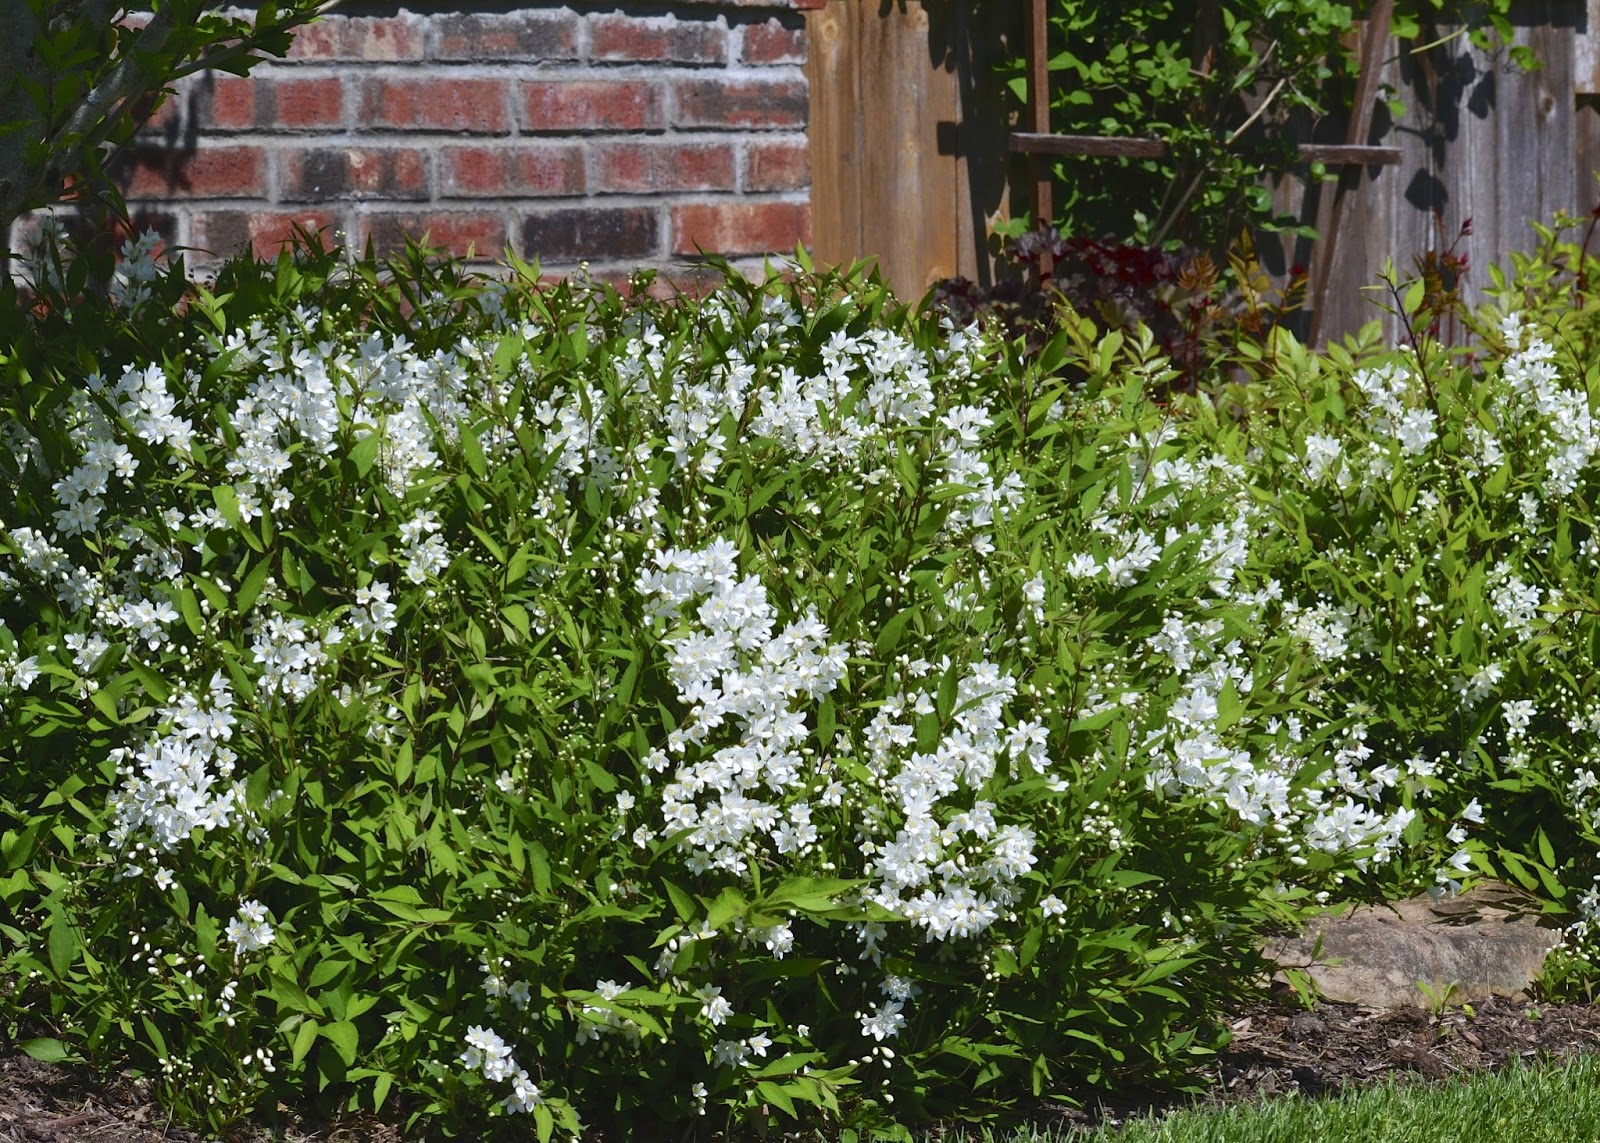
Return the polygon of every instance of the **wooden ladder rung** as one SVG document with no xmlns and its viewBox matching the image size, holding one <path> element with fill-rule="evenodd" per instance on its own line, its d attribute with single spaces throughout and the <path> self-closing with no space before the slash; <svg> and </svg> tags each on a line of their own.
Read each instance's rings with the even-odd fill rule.
<svg viewBox="0 0 1600 1143">
<path fill-rule="evenodd" d="M 1166 157 L 1169 153 L 1168 145 L 1160 140 L 1147 138 L 1048 134 L 1017 132 L 1010 135 L 1010 150 L 1019 153 L 1095 157 L 1116 157 L 1146 159 Z M 1332 165 L 1397 165 L 1403 160 L 1399 147 L 1343 144 L 1300 144 L 1297 149 L 1301 160 L 1307 162 L 1321 162 Z"/>
</svg>

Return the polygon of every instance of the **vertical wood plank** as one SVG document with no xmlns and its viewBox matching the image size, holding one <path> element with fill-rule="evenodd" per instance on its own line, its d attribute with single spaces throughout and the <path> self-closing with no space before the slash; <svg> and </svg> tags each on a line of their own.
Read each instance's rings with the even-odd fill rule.
<svg viewBox="0 0 1600 1143">
<path fill-rule="evenodd" d="M 1050 134 L 1047 0 L 1031 0 L 1028 46 L 1028 95 L 1033 132 Z M 1051 165 L 1044 156 L 1031 156 L 1034 185 L 1034 221 L 1036 226 L 1048 224 L 1053 218 Z M 1047 257 L 1042 263 L 1043 272 L 1050 273 Z"/>
<path fill-rule="evenodd" d="M 1585 0 L 1584 9 L 1574 33 L 1574 92 L 1579 95 L 1591 95 L 1600 94 L 1600 0 Z"/>
<path fill-rule="evenodd" d="M 863 220 L 862 255 L 875 256 L 886 279 L 895 284 L 901 261 L 896 257 L 895 213 L 897 208 L 908 213 L 920 210 L 922 203 L 906 196 L 909 188 L 901 180 L 901 137 L 905 116 L 915 113 L 919 85 L 915 76 L 896 77 L 893 35 L 885 14 L 880 16 L 876 3 L 849 4 L 854 9 L 855 31 L 861 80 L 861 99 L 873 101 L 870 113 L 864 113 L 860 208 Z M 899 81 L 885 88 L 885 79 Z"/>
<path fill-rule="evenodd" d="M 1600 173 L 1600 95 L 1581 94 L 1576 97 L 1574 124 L 1574 175 L 1574 195 L 1577 213 L 1582 214 L 1595 209 L 1600 205 L 1600 182 L 1596 181 Z"/>
<path fill-rule="evenodd" d="M 834 0 L 808 13 L 814 251 L 824 265 L 873 256 L 885 277 L 906 300 L 917 299 L 933 281 L 958 274 L 991 282 L 993 264 L 987 248 L 989 217 L 1008 212 L 1012 195 L 1027 188 L 1009 182 L 1015 163 L 1006 144 L 1012 98 L 995 76 L 1000 56 L 1019 51 L 1026 21 L 1024 5 L 1008 0 L 998 11 L 994 0 L 897 0 L 893 3 Z"/>
<path fill-rule="evenodd" d="M 862 103 L 866 109 L 861 192 L 865 254 L 876 255 L 885 277 L 905 300 L 916 300 L 935 279 L 955 275 L 957 266 L 957 192 L 954 156 L 939 155 L 938 122 L 954 122 L 957 108 L 953 74 L 932 65 L 929 56 L 930 13 L 921 2 L 897 6 L 858 5 Z"/>
<path fill-rule="evenodd" d="M 925 206 L 918 239 L 922 252 L 914 276 L 904 283 L 906 300 L 919 299 L 934 282 L 955 276 L 959 271 L 960 257 L 961 175 L 954 135 L 959 130 L 960 104 L 959 81 L 947 43 L 953 32 L 952 5 L 941 0 L 932 6 L 924 0 L 906 11 L 908 66 L 921 68 L 926 78 L 923 118 L 918 126 L 913 147 L 921 196 Z"/>
<path fill-rule="evenodd" d="M 994 261 L 989 249 L 990 220 L 1018 216 L 1028 210 L 1027 160 L 1008 151 L 1009 132 L 1026 126 L 1026 110 L 999 77 L 1002 61 L 1022 55 L 1029 8 L 1016 0 L 950 0 L 957 17 L 952 61 L 958 106 L 956 152 L 959 274 L 987 286 L 994 281 Z"/>
<path fill-rule="evenodd" d="M 1323 189 L 1332 192 L 1319 197 L 1317 229 L 1320 237 L 1314 254 L 1309 292 L 1312 310 L 1311 339 L 1320 342 L 1322 326 L 1326 316 L 1325 297 L 1333 261 L 1337 259 L 1339 238 L 1352 196 L 1359 192 L 1363 181 L 1362 169 L 1347 167 L 1340 170 L 1336 183 Z M 1360 37 L 1360 68 L 1346 139 L 1349 144 L 1364 145 L 1370 142 L 1370 134 L 1387 46 L 1391 42 L 1390 29 L 1394 0 L 1376 0 Z"/>
<path fill-rule="evenodd" d="M 972 280 L 985 281 L 988 275 L 979 272 L 977 251 L 986 236 L 974 216 L 973 165 L 977 158 L 973 153 L 974 129 L 982 130 L 981 123 L 974 121 L 970 88 L 974 59 L 974 14 L 966 3 L 953 4 L 954 18 L 950 31 L 950 76 L 955 81 L 952 89 L 955 100 L 955 218 L 957 257 L 955 274 Z M 990 70 L 990 84 L 995 84 Z"/>
<path fill-rule="evenodd" d="M 808 132 L 812 174 L 811 198 L 814 257 L 820 265 L 831 265 L 861 257 L 864 252 L 862 198 L 863 113 L 857 35 L 859 5 L 853 0 L 834 0 L 824 6 L 807 12 L 808 53 L 805 67 L 810 93 L 810 118 Z"/>
<path fill-rule="evenodd" d="M 1417 258 L 1452 244 L 1464 220 L 1472 219 L 1472 236 L 1457 250 L 1468 254 L 1471 266 L 1462 291 L 1468 306 L 1482 302 L 1488 263 L 1508 264 L 1511 252 L 1531 250 L 1537 240 L 1530 221 L 1546 221 L 1558 210 L 1586 210 L 1594 204 L 1577 197 L 1581 179 L 1573 177 L 1582 143 L 1573 91 L 1583 80 L 1575 59 L 1575 32 L 1583 11 L 1559 0 L 1524 0 L 1513 7 L 1515 42 L 1532 48 L 1543 66 L 1527 74 L 1511 68 L 1504 52 L 1488 54 L 1471 47 L 1462 35 L 1419 55 L 1399 53 L 1384 76 L 1406 103 L 1406 116 L 1388 130 L 1384 141 L 1401 147 L 1403 164 L 1369 173 L 1352 203 L 1352 222 L 1361 239 L 1342 247 L 1327 288 L 1327 334 L 1334 339 L 1381 315 L 1368 301 L 1386 258 L 1392 258 L 1402 279 L 1415 274 Z M 1392 341 L 1401 335 L 1400 323 L 1385 316 L 1385 335 Z M 1438 29 L 1436 39 L 1457 30 L 1447 25 Z"/>
</svg>

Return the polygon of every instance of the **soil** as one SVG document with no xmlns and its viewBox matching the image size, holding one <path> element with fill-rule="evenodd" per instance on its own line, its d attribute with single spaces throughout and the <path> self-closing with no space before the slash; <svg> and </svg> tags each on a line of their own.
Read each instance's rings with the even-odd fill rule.
<svg viewBox="0 0 1600 1143">
<path fill-rule="evenodd" d="M 202 1143 L 207 1137 L 176 1126 L 152 1098 L 147 1085 L 120 1076 L 102 1080 L 82 1069 L 42 1063 L 7 1048 L 0 1050 L 0 1143 Z M 285 1108 L 285 1124 L 276 1129 L 248 1124 L 231 1135 L 233 1143 L 398 1143 L 403 1137 L 393 1125 L 366 1121 L 322 1127 L 301 1123 Z"/>
<path fill-rule="evenodd" d="M 1460 1074 L 1505 1068 L 1517 1061 L 1553 1060 L 1585 1052 L 1600 1052 L 1600 1007 L 1531 1004 L 1526 1001 L 1497 998 L 1436 1014 L 1421 1009 L 1382 1009 L 1328 1002 L 1311 1011 L 1282 1001 L 1267 1001 L 1240 1012 L 1231 1022 L 1235 1037 L 1209 1072 L 1204 1093 L 1183 1099 L 1132 1096 L 1085 1111 L 1047 1104 L 1044 1115 L 1059 1127 L 1098 1125 L 1179 1106 L 1216 1105 L 1287 1094 L 1322 1096 L 1369 1086 L 1390 1077 L 1437 1081 Z M 111 1143 L 199 1143 L 203 1137 L 173 1125 L 138 1082 L 122 1078 L 98 1080 L 79 1069 L 43 1064 L 15 1052 L 0 1051 L 0 1143 L 61 1143 L 78 1140 Z M 234 1143 L 399 1143 L 403 1136 L 393 1124 L 365 1121 L 322 1126 L 301 1123 L 289 1115 L 278 1129 L 250 1125 L 234 1133 Z"/>
<path fill-rule="evenodd" d="M 1091 1127 L 1182 1107 L 1214 1106 L 1282 1095 L 1327 1096 L 1369 1087 L 1388 1079 L 1428 1082 L 1476 1072 L 1496 1071 L 1520 1062 L 1553 1061 L 1580 1054 L 1600 1052 L 1600 1006 L 1535 1004 L 1530 1001 L 1496 997 L 1465 1007 L 1452 1007 L 1438 1013 L 1416 1008 L 1390 1009 L 1327 1001 L 1310 1010 L 1281 998 L 1250 1007 L 1232 1019 L 1233 1039 L 1207 1073 L 1204 1093 L 1189 1097 L 1151 1096 L 1110 1102 L 1085 1110 L 1051 1107 L 1061 1126 Z"/>
</svg>

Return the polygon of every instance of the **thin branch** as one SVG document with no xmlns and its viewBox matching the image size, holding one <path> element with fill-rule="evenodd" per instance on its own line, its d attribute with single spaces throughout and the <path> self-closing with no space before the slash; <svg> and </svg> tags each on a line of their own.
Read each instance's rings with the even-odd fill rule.
<svg viewBox="0 0 1600 1143">
<path fill-rule="evenodd" d="M 1171 213 L 1166 218 L 1152 239 L 1152 246 L 1159 246 L 1178 219 L 1197 189 L 1207 171 L 1202 167 L 1191 180 Z M 1287 83 L 1287 76 L 1280 79 L 1262 102 L 1227 138 L 1224 145 L 1232 145 L 1267 109 Z"/>
<path fill-rule="evenodd" d="M 1270 105 L 1281 92 L 1288 82 L 1288 76 L 1283 76 L 1277 83 L 1262 102 L 1228 137 L 1225 145 L 1231 145 L 1267 110 Z"/>
<path fill-rule="evenodd" d="M 57 166 L 65 172 L 80 169 L 84 155 L 91 147 L 100 143 L 109 129 L 114 109 L 150 91 L 152 86 L 136 62 L 140 55 L 158 53 L 173 33 L 172 7 L 165 5 L 157 10 L 140 34 L 134 47 L 113 68 L 107 78 L 93 88 L 71 117 L 49 142 L 50 149 L 59 155 Z"/>
<path fill-rule="evenodd" d="M 252 37 L 246 37 L 202 57 L 192 62 L 175 67 L 169 76 L 169 80 L 180 79 L 192 74 L 212 69 L 248 54 L 258 47 Z M 315 8 L 275 26 L 275 30 L 294 28 L 318 19 L 337 8 L 344 0 L 326 0 Z"/>
</svg>

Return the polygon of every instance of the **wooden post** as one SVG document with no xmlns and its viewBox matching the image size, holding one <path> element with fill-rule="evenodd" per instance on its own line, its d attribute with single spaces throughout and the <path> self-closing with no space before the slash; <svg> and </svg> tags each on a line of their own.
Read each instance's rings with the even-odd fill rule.
<svg viewBox="0 0 1600 1143">
<path fill-rule="evenodd" d="M 1318 243 L 1313 258 L 1310 298 L 1312 308 L 1308 341 L 1314 347 L 1324 335 L 1327 285 L 1331 279 L 1339 232 L 1346 200 L 1345 183 L 1360 180 L 1359 168 L 1345 167 L 1331 189 L 1326 183 L 1321 189 L 1328 192 L 1318 204 Z M 1360 71 L 1346 140 L 1350 146 L 1364 146 L 1370 131 L 1383 60 L 1382 53 L 1389 40 L 1394 0 L 1376 0 L 1363 33 Z"/>
<path fill-rule="evenodd" d="M 1049 70 L 1047 0 L 1032 0 L 1029 27 L 1029 50 L 1028 91 L 1033 133 L 1049 135 Z M 1035 153 L 1029 156 L 1034 186 L 1035 225 L 1042 227 L 1051 226 L 1053 210 L 1050 163 L 1045 155 Z M 1053 260 L 1047 252 L 1041 259 L 1040 272 L 1042 277 L 1049 277 L 1053 271 Z"/>
</svg>

